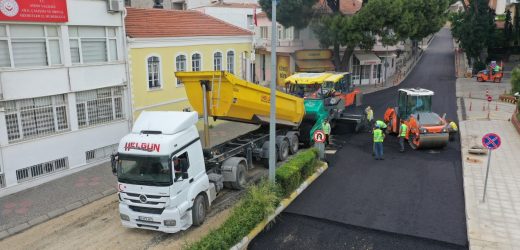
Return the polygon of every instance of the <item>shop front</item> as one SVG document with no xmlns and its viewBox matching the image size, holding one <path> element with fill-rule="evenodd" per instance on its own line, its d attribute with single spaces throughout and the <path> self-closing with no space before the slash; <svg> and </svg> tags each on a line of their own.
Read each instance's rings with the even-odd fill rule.
<svg viewBox="0 0 520 250">
<path fill-rule="evenodd" d="M 361 53 L 355 52 L 354 54 L 352 66 L 353 65 L 352 77 L 353 83 L 357 85 L 372 84 L 378 83 L 383 77 L 383 68 L 381 63 L 381 59 L 373 53 Z"/>
</svg>

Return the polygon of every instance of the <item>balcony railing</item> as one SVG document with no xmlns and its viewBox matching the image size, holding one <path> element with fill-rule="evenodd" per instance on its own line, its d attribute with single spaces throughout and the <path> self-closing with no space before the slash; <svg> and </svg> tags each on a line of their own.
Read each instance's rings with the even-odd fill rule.
<svg viewBox="0 0 520 250">
<path fill-rule="evenodd" d="M 299 48 L 303 47 L 303 41 L 301 40 L 278 40 L 277 43 L 277 47 L 292 47 Z M 269 39 L 260 39 L 256 41 L 255 46 L 257 48 L 263 48 L 270 47 L 271 45 L 271 40 Z"/>
</svg>

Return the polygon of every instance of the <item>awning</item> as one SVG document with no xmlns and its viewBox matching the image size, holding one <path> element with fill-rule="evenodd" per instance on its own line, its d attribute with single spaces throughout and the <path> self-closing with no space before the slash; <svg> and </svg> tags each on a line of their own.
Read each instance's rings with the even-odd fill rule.
<svg viewBox="0 0 520 250">
<path fill-rule="evenodd" d="M 376 55 L 379 57 L 397 57 L 397 54 L 394 52 L 376 52 Z"/>
<path fill-rule="evenodd" d="M 372 53 L 353 53 L 360 62 L 360 65 L 370 65 L 381 64 L 381 59 L 374 54 Z"/>
<path fill-rule="evenodd" d="M 334 71 L 335 67 L 331 61 L 327 59 L 328 60 L 296 60 L 297 71 L 302 72 L 317 72 L 330 71 Z"/>
</svg>

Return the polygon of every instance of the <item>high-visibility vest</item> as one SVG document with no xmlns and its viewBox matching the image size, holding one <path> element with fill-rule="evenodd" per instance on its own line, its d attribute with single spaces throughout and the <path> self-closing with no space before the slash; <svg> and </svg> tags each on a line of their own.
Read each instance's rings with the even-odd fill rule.
<svg viewBox="0 0 520 250">
<path fill-rule="evenodd" d="M 383 142 L 384 138 L 382 130 L 378 128 L 373 131 L 373 138 L 374 142 Z"/>
<path fill-rule="evenodd" d="M 400 135 L 401 137 L 405 137 L 407 132 L 407 125 L 404 123 L 402 123 L 401 126 L 401 130 Z"/>
<path fill-rule="evenodd" d="M 384 129 L 388 127 L 387 126 L 383 121 L 379 120 L 377 120 L 376 123 L 376 125 L 380 126 L 379 127 Z"/>
<path fill-rule="evenodd" d="M 326 135 L 330 135 L 331 130 L 330 123 L 323 123 L 322 126 L 323 130 Z"/>
<path fill-rule="evenodd" d="M 373 111 L 374 110 L 370 109 L 367 111 L 367 119 L 368 121 L 372 121 L 373 119 Z"/>
<path fill-rule="evenodd" d="M 453 121 L 449 123 L 449 126 L 453 129 L 451 130 L 458 131 L 458 128 L 455 122 L 454 123 Z"/>
</svg>

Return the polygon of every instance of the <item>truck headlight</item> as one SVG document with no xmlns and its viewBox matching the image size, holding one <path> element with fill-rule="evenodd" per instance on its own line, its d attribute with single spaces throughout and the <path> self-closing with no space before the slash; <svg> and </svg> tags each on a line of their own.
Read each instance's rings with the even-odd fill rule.
<svg viewBox="0 0 520 250">
<path fill-rule="evenodd" d="M 176 226 L 176 220 L 164 220 L 164 225 L 167 226 Z"/>
<path fill-rule="evenodd" d="M 130 219 L 128 215 L 120 213 L 120 216 L 121 220 L 128 221 L 130 221 Z"/>
<path fill-rule="evenodd" d="M 427 129 L 423 128 L 421 128 L 420 131 L 422 133 L 427 133 L 428 132 Z"/>
</svg>

